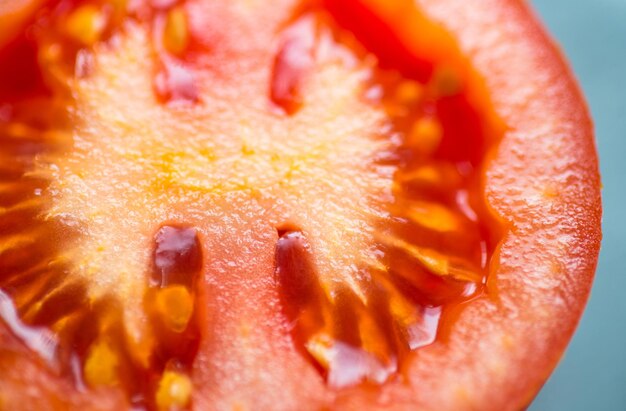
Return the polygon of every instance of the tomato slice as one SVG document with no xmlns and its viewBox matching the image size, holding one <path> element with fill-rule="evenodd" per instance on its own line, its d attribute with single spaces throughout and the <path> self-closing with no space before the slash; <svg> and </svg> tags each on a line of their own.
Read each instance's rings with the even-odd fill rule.
<svg viewBox="0 0 626 411">
<path fill-rule="evenodd" d="M 518 410 L 528 404 L 557 362 L 581 315 L 594 273 L 600 241 L 600 183 L 591 123 L 581 94 L 565 63 L 528 9 L 514 0 L 418 0 L 273 1 L 271 7 L 260 1 L 87 1 L 18 2 L 11 10 L 0 5 L 0 22 L 11 21 L 0 43 L 0 409 L 244 409 L 277 410 L 357 409 Z"/>
</svg>

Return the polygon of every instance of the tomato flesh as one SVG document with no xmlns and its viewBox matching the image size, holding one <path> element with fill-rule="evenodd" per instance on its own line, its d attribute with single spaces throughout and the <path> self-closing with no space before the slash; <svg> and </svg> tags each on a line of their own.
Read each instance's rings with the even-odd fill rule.
<svg viewBox="0 0 626 411">
<path fill-rule="evenodd" d="M 473 301 L 498 297 L 490 279 L 504 228 L 484 196 L 486 158 L 505 131 L 485 95 L 484 85 L 447 31 L 427 19 L 411 2 L 349 1 L 304 5 L 284 0 L 270 13 L 255 2 L 229 2 L 51 2 L 35 19 L 34 41 L 18 36 L 3 51 L 0 60 L 17 57 L 24 68 L 7 70 L 2 81 L 14 85 L 1 95 L 7 115 L 1 127 L 3 176 L 0 270 L 2 316 L 17 346 L 22 345 L 74 394 L 69 400 L 75 404 L 108 392 L 116 392 L 117 407 L 164 409 L 252 407 L 258 394 L 269 394 L 257 404 L 262 409 L 295 409 L 308 394 L 311 408 L 368 396 L 351 392 L 379 393 L 413 378 L 408 369 L 420 361 L 420 351 L 445 345 L 460 313 Z M 294 387 L 293 375 L 301 375 L 313 388 L 301 398 L 276 398 L 282 387 Z M 402 6 L 409 23 L 392 26 L 387 18 Z M 405 41 L 416 21 L 425 40 Z"/>
</svg>

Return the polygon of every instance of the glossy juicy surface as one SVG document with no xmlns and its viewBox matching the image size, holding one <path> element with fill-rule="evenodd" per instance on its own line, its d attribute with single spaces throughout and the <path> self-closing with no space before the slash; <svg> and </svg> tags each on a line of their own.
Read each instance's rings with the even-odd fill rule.
<svg viewBox="0 0 626 411">
<path fill-rule="evenodd" d="M 519 75 L 498 71 L 498 44 L 472 44 L 473 30 L 486 29 L 519 48 L 519 58 L 528 64 L 524 41 L 506 36 L 496 24 L 457 12 L 475 25 L 460 34 L 435 22 L 447 5 L 368 1 L 328 2 L 310 5 L 280 0 L 269 11 L 259 2 L 61 2 L 38 14 L 33 36 L 15 38 L 4 48 L 3 57 L 19 61 L 24 70 L 6 69 L 12 85 L 5 94 L 4 155 L 6 163 L 2 266 L 2 316 L 8 327 L 5 361 L 26 362 L 71 394 L 59 402 L 61 408 L 92 402 L 93 407 L 263 409 L 415 407 L 443 409 L 523 404 L 552 367 L 576 320 L 593 270 L 599 213 L 594 160 L 587 119 L 567 78 L 549 86 L 571 105 L 536 104 L 550 116 L 532 114 L 533 104 L 517 106 L 507 89 L 519 98 L 543 102 L 541 93 Z M 532 27 L 523 9 L 499 2 L 493 11 L 504 10 L 524 27 Z M 514 138 L 538 138 L 555 127 L 564 131 L 531 148 Z M 561 74 L 557 58 L 525 71 Z M 6 375 L 3 392 L 19 392 L 19 378 Z M 540 156 L 563 150 L 567 155 L 549 163 Z M 568 310 L 557 328 L 552 319 L 557 310 Z M 543 353 L 528 370 L 532 352 Z M 17 405 L 20 393 L 3 400 Z M 487 389 L 493 382 L 507 389 Z M 574 279 L 562 284 L 562 273 Z"/>
</svg>

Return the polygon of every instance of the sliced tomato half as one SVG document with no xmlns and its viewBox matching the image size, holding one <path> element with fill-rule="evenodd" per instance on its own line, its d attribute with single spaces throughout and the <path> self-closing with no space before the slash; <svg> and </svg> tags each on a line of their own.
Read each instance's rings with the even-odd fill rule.
<svg viewBox="0 0 626 411">
<path fill-rule="evenodd" d="M 6 28 L 0 37 L 0 409 L 187 410 L 519 410 L 528 405 L 556 364 L 576 326 L 588 296 L 600 246 L 600 182 L 591 120 L 579 89 L 565 61 L 526 5 L 516 0 L 353 0 L 295 1 L 224 0 L 64 1 L 0 3 L 0 22 Z"/>
</svg>

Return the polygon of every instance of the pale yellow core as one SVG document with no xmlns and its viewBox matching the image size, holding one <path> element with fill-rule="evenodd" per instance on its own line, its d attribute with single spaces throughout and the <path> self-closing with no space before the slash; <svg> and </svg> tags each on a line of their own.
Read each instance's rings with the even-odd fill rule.
<svg viewBox="0 0 626 411">
<path fill-rule="evenodd" d="M 364 300 L 364 271 L 360 262 L 373 258 L 371 249 L 379 222 L 390 215 L 385 207 L 390 195 L 395 168 L 373 163 L 380 152 L 391 149 L 389 140 L 380 138 L 386 119 L 384 111 L 362 98 L 370 72 L 365 68 L 358 69 L 332 56 L 318 65 L 303 85 L 305 101 L 300 111 L 292 116 L 278 115 L 271 107 L 268 91 L 276 51 L 260 44 L 232 43 L 251 50 L 230 50 L 228 42 L 212 45 L 211 56 L 222 62 L 214 67 L 189 67 L 201 100 L 194 104 L 161 104 L 155 97 L 153 79 L 153 54 L 147 28 L 128 25 L 113 43 L 94 47 L 94 67 L 91 75 L 73 82 L 73 145 L 41 160 L 38 171 L 52 181 L 46 194 L 51 206 L 46 217 L 63 223 L 79 234 L 76 242 L 65 247 L 73 262 L 73 274 L 88 278 L 92 298 L 110 293 L 118 295 L 125 305 L 124 320 L 131 344 L 142 346 L 141 340 L 147 341 L 146 316 L 142 309 L 147 272 L 151 264 L 155 230 L 166 221 L 180 221 L 194 226 L 209 239 L 214 237 L 207 215 L 218 221 L 242 219 L 271 229 L 287 222 L 302 228 L 315 251 L 314 261 L 325 290 L 332 299 L 334 284 L 344 284 Z M 187 303 L 179 290 L 161 297 L 163 301 L 177 298 L 176 314 L 165 317 L 173 330 L 180 330 L 188 320 Z M 215 265 L 226 266 L 257 239 L 255 232 L 241 236 L 241 248 L 229 250 Z M 276 33 L 272 30 L 266 41 L 255 37 L 249 40 L 270 44 Z"/>
</svg>

